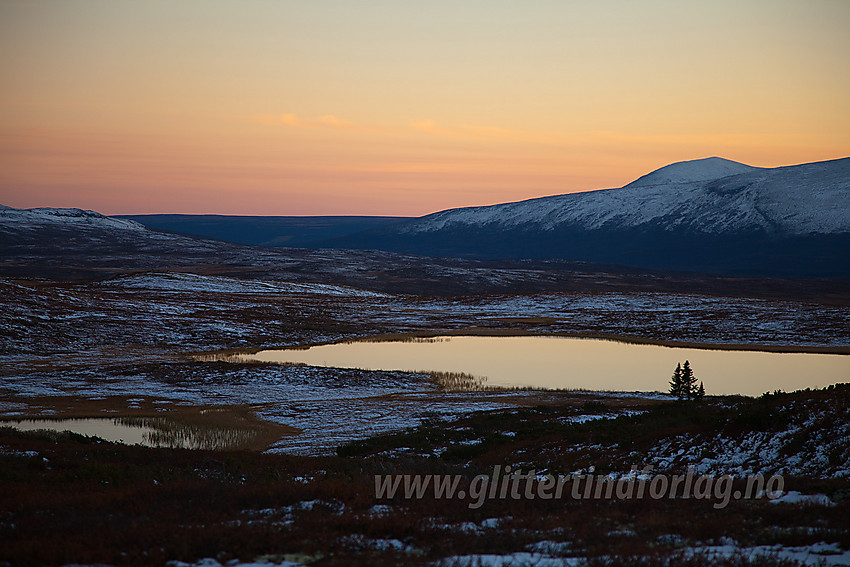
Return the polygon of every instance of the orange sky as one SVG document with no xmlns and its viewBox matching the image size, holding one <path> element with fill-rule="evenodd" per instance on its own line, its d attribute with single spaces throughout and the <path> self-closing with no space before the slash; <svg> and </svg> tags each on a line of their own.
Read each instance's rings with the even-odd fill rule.
<svg viewBox="0 0 850 567">
<path fill-rule="evenodd" d="M 23 2 L 0 0 L 0 203 L 16 207 L 55 206 L 94 209 L 104 213 L 355 214 L 419 215 L 451 207 L 497 203 L 559 193 L 619 186 L 670 162 L 716 155 L 759 166 L 776 166 L 850 156 L 850 1 L 596 1 L 322 1 L 222 0 L 125 2 L 81 0 Z"/>
</svg>

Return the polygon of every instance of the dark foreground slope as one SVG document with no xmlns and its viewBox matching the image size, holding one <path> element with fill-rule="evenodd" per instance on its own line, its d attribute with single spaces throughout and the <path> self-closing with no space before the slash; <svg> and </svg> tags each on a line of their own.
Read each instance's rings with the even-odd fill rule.
<svg viewBox="0 0 850 567">
<path fill-rule="evenodd" d="M 455 422 L 433 422 L 407 432 L 342 447 L 338 457 L 309 457 L 241 452 L 227 453 L 122 446 L 79 435 L 22 434 L 0 427 L 0 511 L 0 563 L 11 565 L 107 564 L 112 565 L 258 565 L 532 565 L 749 566 L 845 565 L 850 556 L 850 494 L 846 470 L 849 437 L 828 432 L 848 430 L 848 387 L 837 386 L 824 391 L 802 392 L 751 399 L 712 399 L 701 405 L 633 400 L 627 409 L 583 393 L 564 393 L 544 406 L 481 412 Z M 596 496 L 584 495 L 588 479 L 618 478 L 627 488 L 630 466 L 653 465 L 652 479 L 682 477 L 696 461 L 703 488 L 670 490 L 676 498 L 650 496 L 657 485 Z M 420 497 L 405 497 L 403 485 L 393 497 L 376 495 L 376 480 L 388 475 L 430 477 Z M 754 472 L 769 480 L 782 476 L 782 492 L 761 495 L 746 482 Z M 660 459 L 657 452 L 672 445 L 688 452 L 683 462 Z M 779 440 L 738 453 L 731 449 L 754 438 Z M 716 460 L 718 446 L 735 457 L 747 456 L 744 466 Z M 437 497 L 435 472 L 455 483 Z M 493 476 L 509 462 L 520 478 Z M 487 492 L 481 478 L 513 490 Z M 548 475 L 563 481 L 562 490 L 547 489 Z M 582 422 L 588 411 L 600 412 L 601 419 Z M 705 454 L 713 464 L 698 461 Z"/>
</svg>

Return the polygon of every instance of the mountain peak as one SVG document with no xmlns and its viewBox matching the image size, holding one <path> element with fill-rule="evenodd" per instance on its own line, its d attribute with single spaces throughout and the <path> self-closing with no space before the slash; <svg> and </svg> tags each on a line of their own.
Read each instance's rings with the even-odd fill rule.
<svg viewBox="0 0 850 567">
<path fill-rule="evenodd" d="M 749 172 L 759 169 L 745 164 L 718 157 L 710 157 L 694 160 L 678 162 L 665 166 L 641 177 L 625 187 L 637 187 L 710 181 L 730 176 Z"/>
</svg>

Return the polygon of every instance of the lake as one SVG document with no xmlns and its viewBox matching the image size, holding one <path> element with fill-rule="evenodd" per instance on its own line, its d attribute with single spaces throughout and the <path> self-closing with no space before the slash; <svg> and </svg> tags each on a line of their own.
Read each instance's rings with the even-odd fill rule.
<svg viewBox="0 0 850 567">
<path fill-rule="evenodd" d="M 305 349 L 283 349 L 265 350 L 250 354 L 204 355 L 198 359 L 238 362 L 267 362 L 375 370 L 392 370 L 426 372 L 459 372 L 482 378 L 487 386 L 626 391 L 665 391 L 676 364 L 689 360 L 697 378 L 703 381 L 708 394 L 730 394 L 759 395 L 768 391 L 824 387 L 839 382 L 850 382 L 850 356 L 835 354 L 791 353 L 675 347 L 610 340 L 539 336 L 447 336 L 442 337 L 388 341 L 367 340 L 316 346 Z"/>
</svg>

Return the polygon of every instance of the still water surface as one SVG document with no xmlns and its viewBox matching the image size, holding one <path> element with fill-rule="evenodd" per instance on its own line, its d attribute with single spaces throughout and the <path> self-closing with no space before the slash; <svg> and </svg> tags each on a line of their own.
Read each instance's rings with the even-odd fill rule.
<svg viewBox="0 0 850 567">
<path fill-rule="evenodd" d="M 31 419 L 0 421 L 0 426 L 10 426 L 23 431 L 49 430 L 58 432 L 67 431 L 88 436 L 95 436 L 108 441 L 142 446 L 213 450 L 237 449 L 249 446 L 258 437 L 258 431 L 251 428 L 237 428 L 206 426 L 184 423 L 165 417 L 127 417 L 123 418 L 105 418 Z"/>
<path fill-rule="evenodd" d="M 484 378 L 489 386 L 581 389 L 627 391 L 666 391 L 670 377 L 677 363 L 689 360 L 698 378 L 704 382 L 707 393 L 756 395 L 779 389 L 787 391 L 809 387 L 817 388 L 840 382 L 850 382 L 850 355 L 808 354 L 686 348 L 630 343 L 608 340 L 534 336 L 506 337 L 454 336 L 400 341 L 359 341 L 317 346 L 306 349 L 287 349 L 267 350 L 252 354 L 221 356 L 221 360 L 297 363 L 319 366 L 383 370 L 461 372 Z"/>
</svg>

